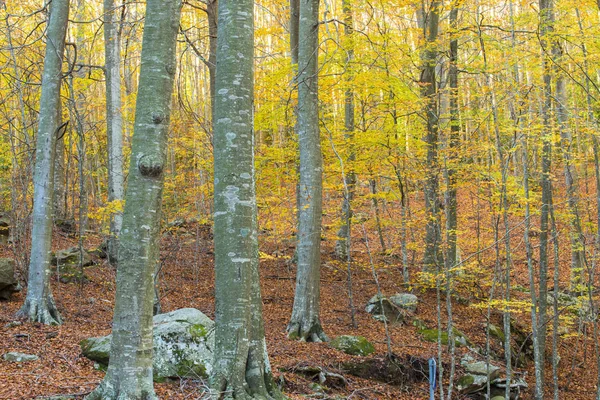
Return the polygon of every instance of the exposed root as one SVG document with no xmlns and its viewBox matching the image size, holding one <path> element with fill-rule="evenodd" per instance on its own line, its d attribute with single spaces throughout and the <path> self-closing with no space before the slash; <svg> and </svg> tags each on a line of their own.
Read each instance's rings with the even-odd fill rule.
<svg viewBox="0 0 600 400">
<path fill-rule="evenodd" d="M 321 325 L 318 321 L 315 321 L 311 324 L 303 324 L 299 322 L 291 322 L 288 326 L 287 330 L 289 339 L 310 342 L 318 343 L 323 342 L 327 342 L 330 340 L 324 332 Z"/>
<path fill-rule="evenodd" d="M 159 400 L 153 389 L 147 390 L 142 390 L 123 384 L 118 387 L 115 387 L 109 383 L 110 379 L 108 374 L 102 383 L 92 392 L 83 399 L 88 400 Z"/>
<path fill-rule="evenodd" d="M 41 299 L 36 299 L 26 298 L 25 302 L 19 311 L 17 312 L 16 317 L 26 319 L 32 322 L 37 322 L 48 325 L 58 325 L 62 323 L 62 319 L 60 314 L 51 295 L 49 295 Z"/>
<path fill-rule="evenodd" d="M 218 391 L 216 390 L 211 390 L 211 399 L 224 400 L 283 400 L 287 398 L 277 389 L 269 391 L 268 393 L 266 389 L 253 393 L 247 386 L 237 385 L 234 387 L 225 380 L 221 380 Z"/>
</svg>

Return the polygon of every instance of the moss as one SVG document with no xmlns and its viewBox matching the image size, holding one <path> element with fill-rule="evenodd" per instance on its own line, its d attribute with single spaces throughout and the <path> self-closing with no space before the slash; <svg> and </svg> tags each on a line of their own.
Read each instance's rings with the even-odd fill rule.
<svg viewBox="0 0 600 400">
<path fill-rule="evenodd" d="M 419 332 L 422 336 L 425 341 L 432 342 L 438 342 L 438 329 L 419 329 L 418 333 Z M 457 347 L 464 346 L 471 344 L 467 337 L 462 332 L 455 328 L 453 328 L 453 331 L 455 339 L 455 343 Z M 441 332 L 441 345 L 448 345 L 449 342 L 448 338 L 448 334 L 445 330 Z"/>
<path fill-rule="evenodd" d="M 470 386 L 473 385 L 475 380 L 473 376 L 469 374 L 465 374 L 467 375 L 463 375 L 458 381 L 456 386 L 461 387 L 465 388 Z"/>
<path fill-rule="evenodd" d="M 374 346 L 365 338 L 361 336 L 350 336 L 344 335 L 334 339 L 331 343 L 331 347 L 342 351 L 348 354 L 365 356 L 370 354 L 374 352 L 375 350 Z"/>
<path fill-rule="evenodd" d="M 206 337 L 207 333 L 208 333 L 206 327 L 201 324 L 192 324 L 188 329 L 189 332 L 193 339 L 201 339 Z"/>
</svg>

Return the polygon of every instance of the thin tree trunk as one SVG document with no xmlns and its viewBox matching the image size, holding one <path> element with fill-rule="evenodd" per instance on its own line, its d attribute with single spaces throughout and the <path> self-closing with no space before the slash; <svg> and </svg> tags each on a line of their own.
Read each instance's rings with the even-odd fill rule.
<svg viewBox="0 0 600 400">
<path fill-rule="evenodd" d="M 65 40 L 68 22 L 69 6 L 69 0 L 54 0 L 50 6 L 50 14 L 47 30 L 47 41 L 42 80 L 42 91 L 40 99 L 40 104 L 34 179 L 34 190 L 33 225 L 31 239 L 31 249 L 27 297 L 18 315 L 33 321 L 49 324 L 61 324 L 61 317 L 55 305 L 49 282 L 52 237 L 54 165 L 56 135 L 58 129 L 57 120 L 60 98 L 60 89 L 62 77 L 62 62 L 64 54 Z"/>
<path fill-rule="evenodd" d="M 119 29 L 119 22 L 120 14 L 115 7 L 115 0 L 104 0 L 104 23 L 105 57 L 106 97 L 107 142 L 108 154 L 108 203 L 120 203 L 123 199 L 124 189 L 123 160 L 123 126 L 121 92 L 121 76 L 120 71 L 121 51 Z M 112 214 L 110 222 L 110 231 L 108 241 L 108 261 L 114 264 L 118 261 L 118 239 L 122 225 L 122 213 L 119 205 Z"/>
<path fill-rule="evenodd" d="M 298 136 L 300 157 L 299 214 L 297 255 L 298 259 L 295 296 L 291 319 L 287 329 L 289 338 L 318 342 L 327 340 L 320 321 L 320 258 L 322 211 L 322 158 L 319 129 L 318 90 L 317 76 L 318 72 L 318 22 L 319 0 L 301 0 L 300 7 L 299 37 L 303 39 L 298 44 L 298 104 L 296 130 Z"/>
<path fill-rule="evenodd" d="M 536 400 L 541 400 L 543 396 L 545 354 L 547 326 L 547 295 L 548 273 L 548 242 L 549 220 L 549 208 L 552 203 L 551 163 L 552 157 L 552 124 L 551 119 L 553 66 L 547 54 L 550 45 L 549 38 L 553 31 L 554 17 L 553 0 L 540 0 L 540 39 L 542 51 L 544 74 L 543 78 L 544 86 L 544 97 L 542 109 L 543 128 L 542 133 L 542 173 L 541 177 L 542 199 L 540 222 L 539 278 L 538 307 L 538 333 L 539 359 L 535 361 L 540 364 L 535 367 L 540 369 L 541 381 L 536 383 L 535 396 Z"/>
<path fill-rule="evenodd" d="M 158 257 L 160 232 L 160 217 L 167 148 L 167 136 L 170 122 L 172 89 L 176 70 L 176 41 L 179 25 L 181 6 L 181 0 L 148 0 L 147 5 L 142 49 L 140 79 L 137 99 L 135 125 L 132 143 L 132 151 L 122 229 L 119 241 L 119 261 L 110 360 L 106 376 L 98 388 L 88 396 L 89 400 L 141 400 L 158 399 L 153 390 L 152 365 L 152 324 L 154 289 L 153 276 Z"/>
<path fill-rule="evenodd" d="M 438 102 L 438 95 L 436 67 L 438 53 L 436 45 L 439 25 L 439 14 L 441 3 L 437 0 L 432 0 L 427 10 L 423 9 L 423 31 L 425 38 L 425 48 L 421 53 L 421 75 L 420 79 L 421 95 L 425 103 L 424 109 L 426 124 L 426 132 L 424 140 L 426 145 L 426 172 L 424 193 L 425 199 L 426 221 L 425 250 L 423 264 L 423 268 L 425 272 L 435 273 L 436 269 L 442 266 L 440 218 L 439 181 L 438 139 L 439 127 Z"/>
<path fill-rule="evenodd" d="M 349 153 L 347 165 L 352 163 L 356 157 L 353 144 L 354 140 L 354 111 L 355 107 L 354 102 L 354 93 L 352 87 L 353 78 L 352 63 L 354 59 L 353 31 L 353 15 L 352 6 L 348 0 L 343 0 L 343 7 L 345 27 L 344 29 L 347 43 L 346 70 L 346 83 L 344 111 L 344 123 L 345 133 L 344 137 L 349 148 Z M 349 256 L 350 247 L 348 244 L 350 240 L 351 230 L 352 209 L 351 208 L 355 190 L 356 180 L 356 176 L 350 164 L 350 168 L 344 178 L 344 184 L 345 188 L 342 207 L 342 224 L 337 234 L 338 238 L 335 247 L 335 251 L 338 258 L 345 259 Z"/>
<path fill-rule="evenodd" d="M 214 131 L 214 170 L 215 175 L 214 218 L 216 327 L 213 375 L 212 379 L 213 399 L 271 399 L 282 398 L 273 380 L 265 342 L 259 276 L 257 208 L 255 186 L 253 112 L 254 88 L 254 45 L 254 2 L 250 0 L 220 0 L 219 7 L 215 118 Z"/>
</svg>

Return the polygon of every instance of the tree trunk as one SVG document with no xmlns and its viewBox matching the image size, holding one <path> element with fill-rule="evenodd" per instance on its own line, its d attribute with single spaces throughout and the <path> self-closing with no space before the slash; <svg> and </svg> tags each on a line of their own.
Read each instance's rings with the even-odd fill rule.
<svg viewBox="0 0 600 400">
<path fill-rule="evenodd" d="M 170 119 L 172 90 L 176 67 L 176 41 L 179 25 L 181 0 L 148 0 L 143 38 L 140 78 L 137 100 L 134 134 L 132 140 L 132 151 L 122 228 L 119 240 L 119 261 L 110 360 L 106 376 L 100 386 L 86 398 L 93 400 L 122 399 L 132 400 L 157 399 L 153 389 L 152 366 L 152 316 L 154 294 L 153 275 L 158 257 L 160 232 L 160 216 L 167 148 L 167 137 Z"/>
<path fill-rule="evenodd" d="M 215 90 L 216 68 L 218 24 L 218 0 L 209 0 L 206 5 L 206 9 L 208 21 L 209 33 L 209 53 L 208 62 L 206 64 L 209 72 L 210 86 L 209 85 L 211 102 L 211 121 L 214 131 L 215 103 L 215 98 L 216 94 Z"/>
<path fill-rule="evenodd" d="M 353 162 L 356 158 L 354 150 L 354 111 L 355 107 L 354 100 L 354 93 L 352 87 L 353 78 L 352 63 L 354 59 L 353 30 L 353 23 L 352 6 L 348 0 L 343 0 L 343 7 L 345 27 L 345 33 L 347 42 L 346 73 L 346 82 L 344 116 L 345 139 L 349 147 L 349 151 L 348 162 Z M 336 242 L 335 249 L 336 256 L 342 259 L 346 259 L 350 250 L 350 243 L 352 210 L 351 206 L 354 196 L 356 181 L 356 175 L 351 165 L 347 173 L 344 178 L 346 190 L 344 191 L 344 195 L 342 207 L 342 224 L 337 234 L 338 238 Z"/>
<path fill-rule="evenodd" d="M 212 379 L 213 399 L 269 399 L 281 397 L 272 377 L 265 341 L 259 278 L 258 233 L 256 195 L 255 187 L 253 114 L 254 84 L 253 56 L 254 4 L 252 0 L 220 0 L 219 5 L 216 88 L 214 151 L 215 190 L 214 203 L 215 289 L 216 338 L 214 356 L 214 369 Z"/>
<path fill-rule="evenodd" d="M 108 151 L 108 200 L 110 204 L 123 201 L 123 184 L 124 180 L 123 169 L 123 125 L 122 114 L 120 60 L 120 40 L 118 19 L 120 15 L 115 7 L 115 0 L 104 0 L 104 24 L 106 95 L 107 147 Z M 110 231 L 108 241 L 108 258 L 111 263 L 116 263 L 118 259 L 118 239 L 122 224 L 122 212 L 117 210 L 112 215 L 110 222 Z"/>
<path fill-rule="evenodd" d="M 421 95 L 425 103 L 426 134 L 424 139 L 426 146 L 426 172 L 424 193 L 427 221 L 426 226 L 425 251 L 423 263 L 424 271 L 432 273 L 442 266 L 441 241 L 439 199 L 439 179 L 438 138 L 439 124 L 436 70 L 437 56 L 436 40 L 438 35 L 440 1 L 433 0 L 427 11 L 423 10 L 423 30 L 426 42 L 425 47 L 421 54 L 421 75 L 420 79 Z"/>
<path fill-rule="evenodd" d="M 298 60 L 299 26 L 300 4 L 300 0 L 290 0 L 290 49 L 291 55 L 292 65 L 298 65 Z"/>
<path fill-rule="evenodd" d="M 446 215 L 446 229 L 447 233 L 446 256 L 446 262 L 449 268 L 455 268 L 457 261 L 457 190 L 456 173 L 455 169 L 459 159 L 458 155 L 460 138 L 460 129 L 458 95 L 458 68 L 457 64 L 458 60 L 458 3 L 454 1 L 450 13 L 450 26 L 452 38 L 450 43 L 448 79 L 449 89 L 450 134 L 448 142 L 449 151 L 447 172 Z"/>
<path fill-rule="evenodd" d="M 69 10 L 69 0 L 55 0 L 50 7 L 50 14 L 47 30 L 47 41 L 42 80 L 42 91 L 40 99 L 40 104 L 34 177 L 33 224 L 31 239 L 31 250 L 27 296 L 24 304 L 18 312 L 18 316 L 46 324 L 56 324 L 61 323 L 61 317 L 54 303 L 49 283 L 52 233 L 54 182 L 54 162 L 57 127 L 57 121 L 60 99 L 60 90 L 62 74 L 62 65 Z"/>
<path fill-rule="evenodd" d="M 287 329 L 289 338 L 318 342 L 327 340 L 320 322 L 320 253 L 322 213 L 322 157 L 319 132 L 318 87 L 317 79 L 318 71 L 318 22 L 319 0 L 300 0 L 300 10 L 299 37 L 303 39 L 298 44 L 298 104 L 296 130 L 299 142 L 300 162 L 299 193 L 299 217 L 297 255 L 298 259 L 295 296 L 291 319 Z"/>
<path fill-rule="evenodd" d="M 542 47 L 543 67 L 544 73 L 543 77 L 544 87 L 542 114 L 543 123 L 542 138 L 542 173 L 541 177 L 542 201 L 540 220 L 539 280 L 538 307 L 538 351 L 539 359 L 535 360 L 536 366 L 540 371 L 540 382 L 536 380 L 535 399 L 539 400 L 543 399 L 545 353 L 547 326 L 547 295 L 548 273 L 548 245 L 549 213 L 552 202 L 551 160 L 552 156 L 552 124 L 551 120 L 553 65 L 546 53 L 549 52 L 550 36 L 553 31 L 554 19 L 553 0 L 540 0 L 540 42 Z"/>
</svg>

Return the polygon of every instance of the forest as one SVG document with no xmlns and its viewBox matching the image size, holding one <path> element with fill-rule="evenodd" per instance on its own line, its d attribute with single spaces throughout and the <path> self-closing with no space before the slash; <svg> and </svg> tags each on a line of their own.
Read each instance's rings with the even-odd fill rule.
<svg viewBox="0 0 600 400">
<path fill-rule="evenodd" d="M 600 400 L 600 0 L 7 0 L 0 1 L 0 399 L 67 400 L 241 399 L 246 400 L 319 399 Z"/>
</svg>

